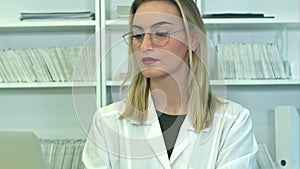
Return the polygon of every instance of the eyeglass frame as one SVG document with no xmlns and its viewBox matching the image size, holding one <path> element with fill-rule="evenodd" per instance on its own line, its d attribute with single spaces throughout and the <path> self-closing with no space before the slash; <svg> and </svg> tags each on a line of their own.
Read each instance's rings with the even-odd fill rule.
<svg viewBox="0 0 300 169">
<path fill-rule="evenodd" d="M 163 33 L 167 33 L 163 35 L 168 37 L 168 39 L 164 45 L 157 45 L 153 42 L 153 38 L 154 34 L 158 33 L 156 32 L 142 32 L 135 35 L 142 35 L 142 43 L 144 40 L 145 34 L 149 34 L 150 38 L 150 40 L 152 44 L 153 45 L 157 47 L 163 47 L 167 45 L 169 41 L 170 37 L 170 35 L 172 35 L 185 30 L 186 29 L 179 29 L 175 31 L 168 31 Z M 126 40 L 126 36 L 127 36 L 133 33 L 132 31 L 127 33 L 126 33 L 122 35 L 123 40 L 124 40 L 127 45 L 130 45 L 128 41 Z M 141 42 L 140 46 L 142 44 Z M 131 37 L 133 37 L 132 35 Z"/>
</svg>

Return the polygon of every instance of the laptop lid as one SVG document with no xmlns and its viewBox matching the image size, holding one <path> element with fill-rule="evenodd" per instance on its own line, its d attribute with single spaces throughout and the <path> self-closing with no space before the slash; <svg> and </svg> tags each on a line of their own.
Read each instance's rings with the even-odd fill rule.
<svg viewBox="0 0 300 169">
<path fill-rule="evenodd" d="M 0 129 L 0 169 L 45 169 L 44 163 L 43 160 L 42 152 L 38 137 L 35 134 L 31 132 L 21 131 L 1 131 Z"/>
</svg>

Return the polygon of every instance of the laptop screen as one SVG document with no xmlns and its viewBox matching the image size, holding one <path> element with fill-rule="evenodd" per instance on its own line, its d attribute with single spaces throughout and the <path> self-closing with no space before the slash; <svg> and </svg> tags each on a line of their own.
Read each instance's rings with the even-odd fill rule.
<svg viewBox="0 0 300 169">
<path fill-rule="evenodd" d="M 38 137 L 33 133 L 32 132 L 18 131 L 0 131 L 0 169 L 45 169 L 44 165 L 41 147 L 39 141 Z"/>
</svg>

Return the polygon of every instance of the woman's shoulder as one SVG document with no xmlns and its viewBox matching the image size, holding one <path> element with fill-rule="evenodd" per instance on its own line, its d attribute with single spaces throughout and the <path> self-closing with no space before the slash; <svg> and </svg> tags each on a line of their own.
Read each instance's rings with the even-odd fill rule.
<svg viewBox="0 0 300 169">
<path fill-rule="evenodd" d="M 222 111 L 227 119 L 235 119 L 242 116 L 242 117 L 246 117 L 250 115 L 250 111 L 245 107 L 239 103 L 238 103 L 230 100 L 226 100 L 224 105 L 222 109 L 224 111 Z"/>
<path fill-rule="evenodd" d="M 95 114 L 95 117 L 102 118 L 119 118 L 119 117 L 124 110 L 125 106 L 125 101 L 123 100 L 119 101 L 118 101 L 102 107 L 98 108 L 98 109 Z"/>
</svg>

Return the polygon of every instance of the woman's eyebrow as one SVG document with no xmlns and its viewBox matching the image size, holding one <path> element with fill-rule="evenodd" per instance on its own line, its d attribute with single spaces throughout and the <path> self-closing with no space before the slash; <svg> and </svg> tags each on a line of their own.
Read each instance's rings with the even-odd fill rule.
<svg viewBox="0 0 300 169">
<path fill-rule="evenodd" d="M 151 28 L 158 26 L 169 24 L 167 25 L 175 25 L 173 23 L 166 21 L 160 21 L 162 22 L 158 22 L 152 25 Z M 142 26 L 136 25 L 132 25 L 132 28 L 136 28 L 142 30 L 144 30 Z"/>
<path fill-rule="evenodd" d="M 136 25 L 132 25 L 132 28 L 136 28 L 142 30 L 144 29 L 140 26 Z"/>
<path fill-rule="evenodd" d="M 173 23 L 166 21 L 162 21 L 157 23 L 156 23 L 151 26 L 151 28 L 158 26 L 165 25 L 166 24 L 171 25 L 175 25 Z"/>
</svg>

